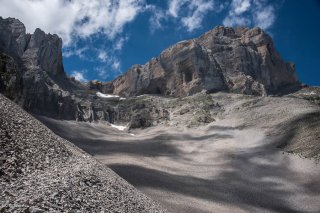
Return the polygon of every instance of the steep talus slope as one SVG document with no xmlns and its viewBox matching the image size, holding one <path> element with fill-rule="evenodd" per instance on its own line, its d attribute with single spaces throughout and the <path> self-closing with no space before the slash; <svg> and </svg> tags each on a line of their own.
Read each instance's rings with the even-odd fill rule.
<svg viewBox="0 0 320 213">
<path fill-rule="evenodd" d="M 104 212 L 164 212 L 160 207 L 118 176 L 108 168 L 100 164 L 90 156 L 63 139 L 53 133 L 38 121 L 2 95 L 0 95 L 0 193 L 0 212 L 7 212 Z"/>
<path fill-rule="evenodd" d="M 258 95 L 275 94 L 280 93 L 285 89 L 290 91 L 299 88 L 298 80 L 295 72 L 295 68 L 294 64 L 284 62 L 275 48 L 271 37 L 259 28 L 248 29 L 246 28 L 237 28 L 217 27 L 198 38 L 180 42 L 163 51 L 160 56 L 152 59 L 144 65 L 134 65 L 128 72 L 109 83 L 105 84 L 102 88 L 105 92 L 127 96 L 137 95 L 146 93 L 179 96 L 184 96 L 196 93 L 205 90 L 209 92 L 224 91 L 247 94 Z"/>
</svg>

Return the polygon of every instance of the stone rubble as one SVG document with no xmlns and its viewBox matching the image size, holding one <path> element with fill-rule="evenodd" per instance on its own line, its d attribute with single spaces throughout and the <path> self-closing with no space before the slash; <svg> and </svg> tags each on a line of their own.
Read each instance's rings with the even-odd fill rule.
<svg viewBox="0 0 320 213">
<path fill-rule="evenodd" d="M 67 141 L 57 136 L 42 124 L 15 104 L 0 94 L 0 190 L 0 212 L 27 212 L 31 213 L 50 212 L 166 212 L 160 206 L 137 190 L 121 178 L 108 168 L 95 160 L 87 154 Z"/>
</svg>

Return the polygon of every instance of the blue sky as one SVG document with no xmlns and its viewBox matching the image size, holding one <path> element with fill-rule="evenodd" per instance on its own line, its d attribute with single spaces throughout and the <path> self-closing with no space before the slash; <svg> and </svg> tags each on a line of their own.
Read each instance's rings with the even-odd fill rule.
<svg viewBox="0 0 320 213">
<path fill-rule="evenodd" d="M 127 70 L 134 64 L 143 64 L 153 57 L 158 56 L 162 50 L 179 41 L 197 37 L 218 25 L 233 26 L 245 26 L 249 27 L 258 26 L 266 30 L 273 37 L 276 47 L 284 59 L 295 63 L 299 79 L 304 83 L 312 85 L 320 85 L 320 72 L 318 64 L 320 60 L 320 0 L 314 0 L 176 0 L 93 0 L 89 1 L 75 0 L 1 0 L 0 16 L 18 18 L 27 26 L 27 31 L 31 33 L 38 27 L 49 33 L 55 33 L 62 37 L 64 43 L 63 47 L 64 63 L 66 72 L 82 81 L 97 79 L 104 81 L 109 81 Z"/>
</svg>

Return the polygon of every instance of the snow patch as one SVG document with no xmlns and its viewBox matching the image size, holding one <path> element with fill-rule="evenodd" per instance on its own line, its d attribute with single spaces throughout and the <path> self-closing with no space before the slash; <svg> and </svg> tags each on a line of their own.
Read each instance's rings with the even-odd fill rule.
<svg viewBox="0 0 320 213">
<path fill-rule="evenodd" d="M 128 126 L 123 126 L 111 124 L 111 127 L 115 128 L 121 131 L 125 130 L 127 127 Z"/>
<path fill-rule="evenodd" d="M 313 95 L 317 95 L 317 93 L 313 91 L 309 93 L 301 93 L 304 95 L 310 95 L 308 96 Z"/>
<path fill-rule="evenodd" d="M 104 94 L 100 92 L 98 92 L 95 94 L 99 97 L 104 98 L 118 98 L 121 96 L 116 95 Z"/>
<path fill-rule="evenodd" d="M 135 97 L 143 97 L 147 95 L 143 94 L 141 95 Z"/>
</svg>

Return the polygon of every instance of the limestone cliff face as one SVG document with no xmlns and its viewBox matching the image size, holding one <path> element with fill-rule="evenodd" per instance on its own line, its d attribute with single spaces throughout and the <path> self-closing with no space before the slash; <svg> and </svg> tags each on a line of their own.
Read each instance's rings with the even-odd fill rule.
<svg viewBox="0 0 320 213">
<path fill-rule="evenodd" d="M 284 62 L 275 48 L 272 39 L 264 31 L 259 28 L 248 29 L 246 28 L 237 28 L 217 27 L 198 38 L 180 42 L 163 51 L 159 57 L 152 59 L 144 65 L 134 65 L 128 72 L 111 82 L 104 85 L 103 90 L 114 94 L 128 96 L 137 95 L 146 93 L 170 95 L 175 96 L 183 96 L 190 95 L 205 90 L 208 92 L 225 91 L 254 95 L 262 95 L 278 93 L 285 88 L 298 86 L 299 85 L 295 70 L 294 64 Z"/>
</svg>

